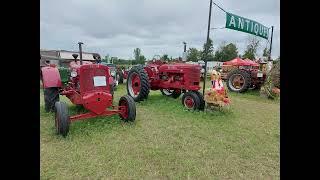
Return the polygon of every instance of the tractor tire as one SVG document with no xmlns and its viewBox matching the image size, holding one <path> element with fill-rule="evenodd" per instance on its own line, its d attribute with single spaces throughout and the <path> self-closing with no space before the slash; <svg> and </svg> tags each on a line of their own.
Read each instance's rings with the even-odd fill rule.
<svg viewBox="0 0 320 180">
<path fill-rule="evenodd" d="M 45 110 L 47 112 L 54 112 L 55 110 L 55 104 L 58 100 L 59 102 L 59 92 L 58 88 L 54 87 L 50 87 L 52 88 L 45 88 L 44 90 L 44 94 Z"/>
<path fill-rule="evenodd" d="M 145 72 L 143 67 L 141 66 L 136 66 L 132 68 L 128 74 L 127 83 L 127 94 L 133 98 L 135 102 L 143 101 L 143 100 L 147 99 L 150 91 L 150 85 L 148 80 L 148 74 Z"/>
<path fill-rule="evenodd" d="M 124 75 L 123 75 L 122 71 L 119 71 L 117 72 L 118 76 L 118 82 L 119 84 L 123 84 L 124 79 Z"/>
<path fill-rule="evenodd" d="M 179 97 L 180 97 L 181 93 L 181 90 L 172 90 L 164 89 L 160 89 L 161 93 L 166 96 L 169 96 L 175 99 Z"/>
<path fill-rule="evenodd" d="M 55 113 L 55 121 L 56 133 L 63 136 L 64 137 L 66 137 L 69 131 L 70 120 L 68 112 L 68 108 L 65 102 L 61 102 L 59 101 L 55 103 L 56 112 Z"/>
<path fill-rule="evenodd" d="M 133 122 L 135 120 L 136 116 L 136 107 L 134 99 L 130 96 L 128 95 L 124 95 L 126 96 L 122 96 L 119 101 L 119 106 L 126 106 L 126 113 L 124 114 L 119 114 L 120 118 L 126 122 Z"/>
<path fill-rule="evenodd" d="M 251 75 L 247 72 L 243 70 L 236 69 L 232 71 L 227 75 L 227 83 L 226 83 L 229 90 L 233 92 L 237 92 L 241 93 L 247 91 L 251 85 Z M 241 86 L 240 82 L 239 81 L 240 86 L 239 88 L 235 87 L 233 81 L 235 77 L 238 77 L 243 80 L 240 81 L 243 81 Z"/>
<path fill-rule="evenodd" d="M 186 108 L 189 110 L 200 110 L 201 108 L 201 102 L 199 97 L 198 94 L 193 91 L 189 91 L 183 95 L 182 98 L 182 103 L 185 107 Z"/>
<path fill-rule="evenodd" d="M 202 111 L 205 109 L 205 104 L 204 97 L 201 92 L 197 91 L 194 91 L 198 96 L 200 100 L 200 106 L 199 110 Z"/>
</svg>

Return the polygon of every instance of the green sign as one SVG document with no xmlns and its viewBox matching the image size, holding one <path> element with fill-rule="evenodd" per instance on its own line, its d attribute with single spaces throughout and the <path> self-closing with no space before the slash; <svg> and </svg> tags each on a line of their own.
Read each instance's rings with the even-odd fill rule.
<svg viewBox="0 0 320 180">
<path fill-rule="evenodd" d="M 229 13 L 226 13 L 226 28 L 232 29 L 256 35 L 257 36 L 267 39 L 268 39 L 269 33 L 269 28 L 255 21 L 245 18 Z"/>
</svg>

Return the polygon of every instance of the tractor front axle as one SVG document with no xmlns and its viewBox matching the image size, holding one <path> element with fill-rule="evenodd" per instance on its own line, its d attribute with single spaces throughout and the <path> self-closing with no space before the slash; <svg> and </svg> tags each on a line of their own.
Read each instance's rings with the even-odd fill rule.
<svg viewBox="0 0 320 180">
<path fill-rule="evenodd" d="M 127 107 L 123 106 L 113 106 L 113 109 L 111 110 L 108 109 L 104 111 L 104 112 L 100 114 L 96 114 L 92 112 L 84 113 L 85 114 L 80 114 L 72 116 L 70 116 L 70 121 L 72 122 L 81 120 L 85 119 L 90 118 L 101 116 L 109 116 L 119 114 L 124 114 L 125 112 L 125 108 Z"/>
</svg>

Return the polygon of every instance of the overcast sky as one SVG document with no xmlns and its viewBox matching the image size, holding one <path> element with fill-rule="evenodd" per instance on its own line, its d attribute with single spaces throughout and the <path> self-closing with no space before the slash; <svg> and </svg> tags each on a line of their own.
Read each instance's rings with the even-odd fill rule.
<svg viewBox="0 0 320 180">
<path fill-rule="evenodd" d="M 183 46 L 182 42 L 185 41 L 188 49 L 192 47 L 201 49 L 206 39 L 208 19 L 209 4 L 210 0 L 54 0 L 41 0 L 40 21 L 40 40 L 41 48 L 48 49 L 78 50 L 77 42 L 81 41 L 84 42 L 83 50 L 89 52 L 97 52 L 103 56 L 108 55 L 126 59 L 133 58 L 133 49 L 139 47 L 143 54 L 148 60 L 157 54 L 161 55 L 165 53 L 174 57 L 182 56 Z M 280 56 L 280 0 L 215 0 L 214 1 L 228 12 L 256 21 L 268 27 L 274 26 L 274 31 L 272 53 L 273 58 Z M 245 33 L 228 29 L 216 29 L 210 31 L 210 38 L 212 38 L 215 49 L 224 41 L 228 43 L 235 42 L 241 55 L 246 47 L 247 39 L 249 35 Z M 212 14 L 211 27 L 225 27 L 225 13 L 213 5 Z M 260 55 L 268 43 L 265 39 L 258 37 L 261 41 Z"/>
</svg>

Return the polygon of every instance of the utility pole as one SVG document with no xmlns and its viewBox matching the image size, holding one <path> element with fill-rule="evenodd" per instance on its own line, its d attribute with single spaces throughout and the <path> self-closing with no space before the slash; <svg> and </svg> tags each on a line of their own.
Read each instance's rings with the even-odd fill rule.
<svg viewBox="0 0 320 180">
<path fill-rule="evenodd" d="M 208 49 L 209 40 L 210 30 L 211 16 L 212 4 L 212 0 L 210 0 L 209 16 L 208 23 L 207 37 L 206 46 L 206 54 L 204 62 L 205 60 L 205 70 L 204 77 L 203 92 L 203 96 L 205 92 L 205 88 L 207 76 L 207 65 Z"/>
</svg>

